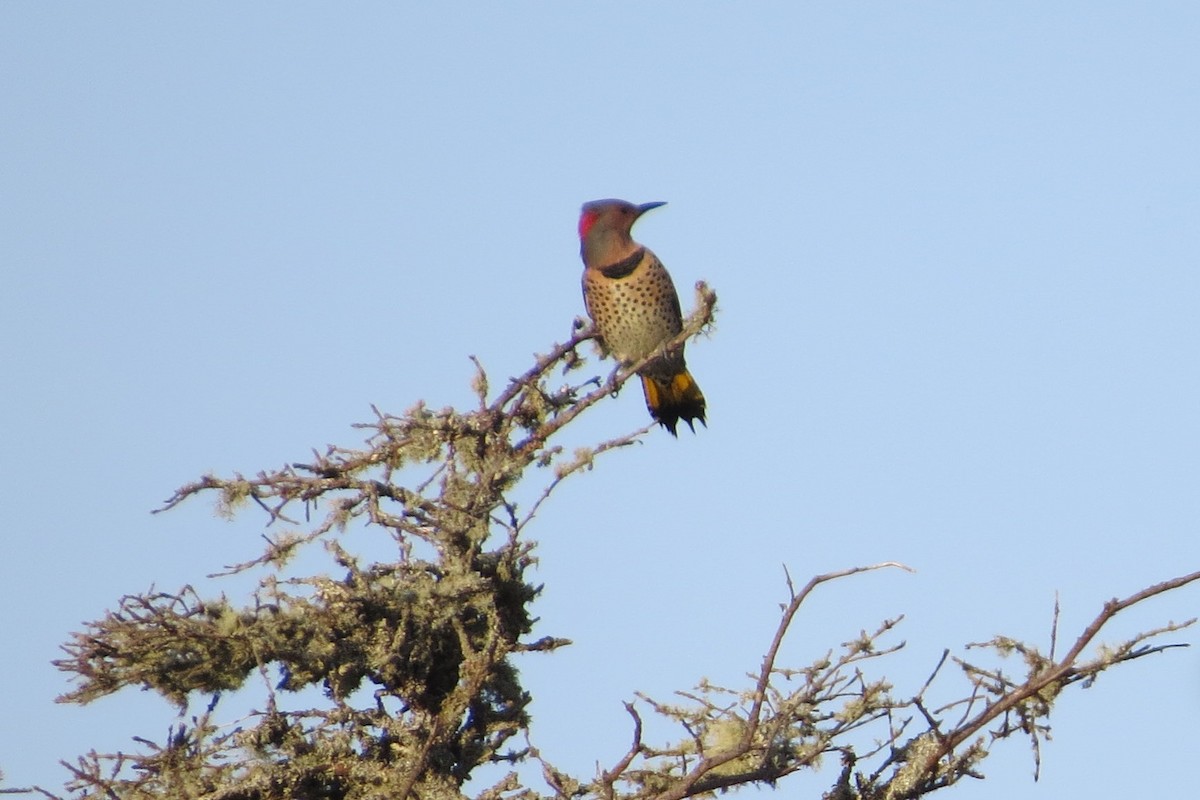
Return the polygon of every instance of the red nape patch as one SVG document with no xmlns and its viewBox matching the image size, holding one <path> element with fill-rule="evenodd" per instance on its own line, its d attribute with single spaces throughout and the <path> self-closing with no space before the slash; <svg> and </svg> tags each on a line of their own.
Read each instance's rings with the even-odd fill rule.
<svg viewBox="0 0 1200 800">
<path fill-rule="evenodd" d="M 581 213 L 578 228 L 579 236 L 581 240 L 585 238 L 591 228 L 595 223 L 600 215 L 596 210 L 586 210 Z"/>
</svg>

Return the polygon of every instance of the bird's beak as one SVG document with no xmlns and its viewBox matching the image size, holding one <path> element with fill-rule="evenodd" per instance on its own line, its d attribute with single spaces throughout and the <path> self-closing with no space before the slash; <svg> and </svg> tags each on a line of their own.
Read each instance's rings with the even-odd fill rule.
<svg viewBox="0 0 1200 800">
<path fill-rule="evenodd" d="M 666 205 L 666 201 L 657 201 L 655 202 L 649 202 L 637 206 L 639 217 L 650 210 Z"/>
</svg>

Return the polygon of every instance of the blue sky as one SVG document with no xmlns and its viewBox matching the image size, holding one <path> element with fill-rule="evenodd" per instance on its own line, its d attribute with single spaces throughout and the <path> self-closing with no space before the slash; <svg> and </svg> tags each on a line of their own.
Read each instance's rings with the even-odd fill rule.
<svg viewBox="0 0 1200 800">
<path fill-rule="evenodd" d="M 730 683 L 758 664 L 786 595 L 783 579 L 895 558 L 918 572 L 870 574 L 824 588 L 800 617 L 783 656 L 797 666 L 899 612 L 907 649 L 883 669 L 903 695 L 917 689 L 943 649 L 1005 633 L 1046 644 L 1056 591 L 1072 637 L 1109 598 L 1200 568 L 1200 371 L 1200 275 L 1200 8 L 1193 3 L 507 4 L 503 5 L 0 3 L 0 328 L 3 536 L 0 764 L 9 785 L 60 784 L 59 758 L 131 746 L 130 736 L 160 737 L 175 717 L 166 704 L 134 691 L 82 708 L 53 705 L 66 677 L 48 666 L 71 631 L 147 586 L 238 592 L 202 576 L 258 552 L 260 520 L 222 521 L 202 502 L 156 517 L 148 513 L 177 486 L 208 470 L 250 472 L 304 458 L 314 446 L 358 443 L 371 409 L 468 402 L 473 353 L 499 383 L 567 332 L 582 308 L 575 223 L 580 203 L 600 197 L 670 201 L 634 231 L 667 263 L 688 307 L 692 282 L 704 278 L 721 296 L 716 334 L 689 347 L 689 362 L 709 401 L 709 429 L 674 440 L 659 431 L 560 489 L 538 524 L 541 634 L 574 638 L 573 648 L 519 665 L 536 698 L 534 738 L 548 757 L 581 774 L 617 759 L 629 742 L 623 702 L 639 689 L 663 698 L 705 676 Z M 1026 744 L 1000 744 L 984 767 L 990 779 L 953 790 L 969 798 L 1159 795 L 1190 793 L 1200 705 L 1200 649 L 1140 661 L 1060 700 L 1036 785 Z M 575 427 L 579 443 L 606 439 L 644 424 L 642 400 L 632 390 L 592 411 Z M 1200 596 L 1191 588 L 1118 618 L 1108 639 L 1198 613 Z M 814 794 L 830 785 L 833 766 L 793 787 Z"/>
</svg>

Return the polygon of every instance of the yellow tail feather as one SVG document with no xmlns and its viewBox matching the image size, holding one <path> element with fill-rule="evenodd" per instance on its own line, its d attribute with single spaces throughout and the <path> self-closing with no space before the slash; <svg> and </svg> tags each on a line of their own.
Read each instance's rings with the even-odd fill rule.
<svg viewBox="0 0 1200 800">
<path fill-rule="evenodd" d="M 705 415 L 706 401 L 698 386 L 690 374 L 685 370 L 665 380 L 645 375 L 641 376 L 647 407 L 652 417 L 666 428 L 673 435 L 677 435 L 676 428 L 678 421 L 682 418 L 694 432 L 693 420 L 698 420 L 706 426 Z"/>
</svg>

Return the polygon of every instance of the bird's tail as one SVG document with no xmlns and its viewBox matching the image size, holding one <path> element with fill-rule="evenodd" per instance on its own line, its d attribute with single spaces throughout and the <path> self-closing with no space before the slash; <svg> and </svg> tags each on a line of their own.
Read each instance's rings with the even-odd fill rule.
<svg viewBox="0 0 1200 800">
<path fill-rule="evenodd" d="M 667 379 L 657 376 L 641 375 L 647 407 L 652 417 L 666 428 L 673 435 L 677 435 L 676 428 L 678 421 L 682 418 L 694 432 L 693 420 L 698 420 L 705 425 L 705 411 L 706 401 L 698 386 L 688 371 L 685 369 Z"/>
</svg>

